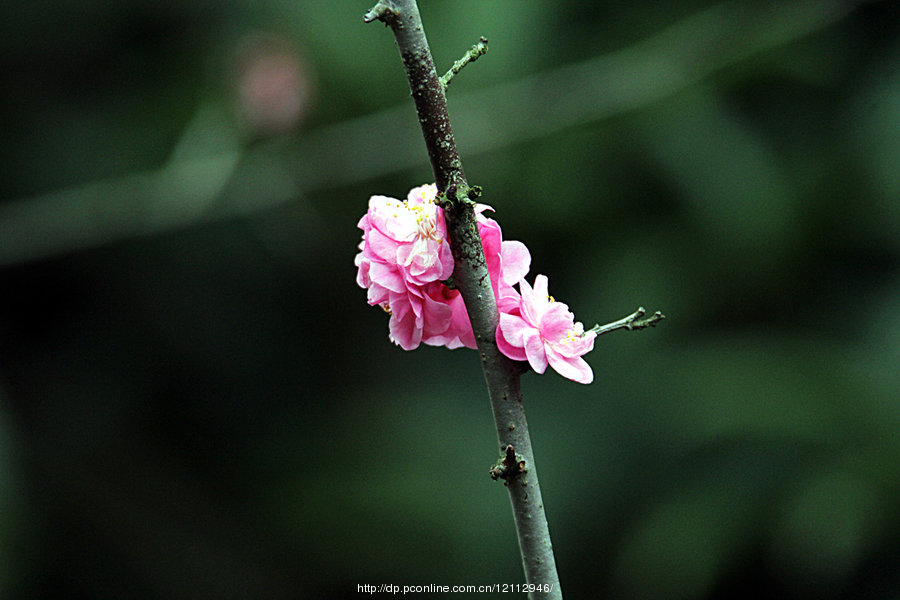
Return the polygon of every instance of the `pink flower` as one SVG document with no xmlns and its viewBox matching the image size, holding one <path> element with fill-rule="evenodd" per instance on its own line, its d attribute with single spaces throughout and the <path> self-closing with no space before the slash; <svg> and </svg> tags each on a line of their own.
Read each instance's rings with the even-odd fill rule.
<svg viewBox="0 0 900 600">
<path fill-rule="evenodd" d="M 389 325 L 390 339 L 406 350 L 414 349 L 421 343 L 451 348 L 466 347 L 477 348 L 466 309 L 459 292 L 442 284 L 452 275 L 454 266 L 442 209 L 435 204 L 437 190 L 433 184 L 413 188 L 405 201 L 382 196 L 371 196 L 369 208 L 358 224 L 364 234 L 354 261 L 358 269 L 357 283 L 366 290 L 369 305 L 378 305 L 391 315 Z M 479 232 L 482 238 L 489 273 L 496 298 L 518 294 L 512 286 L 527 274 L 530 264 L 530 255 L 523 243 L 515 241 L 503 241 L 499 223 L 482 215 L 490 206 L 476 205 Z"/>
<path fill-rule="evenodd" d="M 432 345 L 444 345 L 445 333 L 451 322 L 453 309 L 444 301 L 443 292 L 446 287 L 439 282 L 434 282 L 418 290 L 401 293 L 390 292 L 387 301 L 381 305 L 391 316 L 389 323 L 390 340 L 407 350 L 415 349 L 422 342 Z"/>
<path fill-rule="evenodd" d="M 374 282 L 379 286 L 399 292 L 403 284 L 418 286 L 448 278 L 452 274 L 453 262 L 442 212 L 434 202 L 437 190 L 431 185 L 412 189 L 406 202 L 383 196 L 371 196 L 368 211 L 357 224 L 364 233 L 364 240 L 360 247 L 362 256 L 357 257 L 357 266 L 366 261 L 383 265 L 379 268 L 367 267 Z"/>
<path fill-rule="evenodd" d="M 446 323 L 446 329 L 440 332 L 423 336 L 423 343 L 434 346 L 445 346 L 450 349 L 465 347 L 474 349 L 477 347 L 474 335 L 462 297 L 458 290 L 449 288 L 441 283 L 440 290 L 442 305 L 449 311 L 449 315 L 440 315 L 446 319 L 441 323 Z M 438 325 L 437 329 L 442 328 Z"/>
<path fill-rule="evenodd" d="M 519 283 L 521 296 L 508 295 L 500 299 L 498 306 L 500 310 L 500 320 L 496 334 L 498 346 L 502 353 L 513 360 L 527 360 L 536 373 L 544 373 L 548 364 L 560 374 L 574 381 L 587 384 L 593 380 L 592 370 L 582 356 L 592 350 L 596 333 L 592 331 L 585 332 L 582 323 L 574 321 L 574 317 L 566 304 L 553 300 L 548 293 L 548 278 L 543 275 L 536 275 L 533 289 L 523 278 Z"/>
<path fill-rule="evenodd" d="M 410 191 L 407 200 L 403 201 L 384 196 L 371 196 L 369 208 L 357 225 L 364 233 L 355 262 L 358 268 L 357 283 L 367 290 L 368 304 L 380 306 L 392 316 L 389 323 L 390 339 L 405 349 L 414 349 L 422 342 L 429 343 L 432 338 L 440 339 L 451 323 L 452 309 L 446 303 L 440 281 L 449 278 L 453 271 L 453 261 L 447 237 L 443 213 L 435 203 L 436 189 L 434 185 L 424 185 Z"/>
<path fill-rule="evenodd" d="M 382 196 L 371 196 L 368 211 L 358 223 L 364 235 L 355 259 L 358 284 L 367 290 L 368 304 L 381 306 L 390 316 L 389 327 L 391 340 L 406 350 L 414 349 L 423 343 L 436 346 L 476 348 L 475 338 L 461 294 L 444 283 L 453 273 L 454 267 L 443 211 L 436 203 L 436 186 L 426 185 L 412 189 L 404 201 Z M 478 203 L 475 207 L 477 223 L 493 292 L 501 316 L 495 337 L 500 351 L 513 360 L 527 361 L 537 373 L 544 373 L 548 365 L 565 377 L 581 383 L 590 383 L 593 379 L 592 369 L 581 357 L 592 349 L 597 332 L 585 330 L 564 303 L 556 302 L 549 296 L 547 276 L 537 275 L 533 289 L 524 279 L 530 267 L 530 252 L 520 241 L 503 241 L 499 223 L 483 214 L 492 208 Z"/>
</svg>

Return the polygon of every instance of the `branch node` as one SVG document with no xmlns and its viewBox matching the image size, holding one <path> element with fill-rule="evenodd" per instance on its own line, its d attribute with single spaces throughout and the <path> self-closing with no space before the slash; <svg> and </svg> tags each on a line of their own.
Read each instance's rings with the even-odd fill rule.
<svg viewBox="0 0 900 600">
<path fill-rule="evenodd" d="M 522 473 L 527 472 L 526 461 L 521 456 L 516 454 L 513 445 L 508 445 L 502 450 L 506 453 L 500 457 L 495 465 L 490 469 L 489 474 L 493 480 L 504 479 L 507 485 Z"/>
<path fill-rule="evenodd" d="M 470 48 L 462 58 L 456 61 L 447 73 L 440 77 L 440 81 L 443 88 L 447 87 L 455 76 L 468 64 L 475 61 L 479 57 L 487 52 L 488 48 L 488 40 L 483 35 L 478 42 Z"/>
<path fill-rule="evenodd" d="M 456 182 L 449 184 L 445 193 L 446 199 L 452 203 L 455 203 L 457 200 L 457 191 L 458 191 Z"/>
<path fill-rule="evenodd" d="M 597 336 L 619 329 L 625 329 L 631 331 L 643 329 L 649 327 L 654 327 L 666 317 L 661 311 L 657 311 L 648 317 L 643 318 L 646 314 L 646 309 L 640 306 L 635 312 L 619 320 L 603 325 L 595 325 L 590 331 L 595 332 Z"/>
<path fill-rule="evenodd" d="M 376 20 L 380 20 L 387 25 L 389 19 L 398 15 L 397 11 L 383 1 L 380 1 L 362 17 L 365 23 L 370 23 Z"/>
</svg>

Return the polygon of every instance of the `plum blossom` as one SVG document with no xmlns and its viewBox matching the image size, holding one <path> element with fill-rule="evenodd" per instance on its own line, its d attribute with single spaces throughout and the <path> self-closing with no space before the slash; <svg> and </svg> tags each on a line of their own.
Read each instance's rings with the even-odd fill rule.
<svg viewBox="0 0 900 600">
<path fill-rule="evenodd" d="M 382 295 L 381 288 L 401 292 L 404 284 L 420 286 L 449 277 L 453 269 L 453 259 L 446 238 L 446 228 L 442 213 L 433 201 L 436 192 L 431 185 L 412 189 L 406 201 L 378 195 L 370 197 L 369 209 L 357 225 L 363 230 L 363 242 L 360 246 L 361 253 L 357 257 L 357 267 L 366 263 L 365 272 L 377 286 L 373 294 Z M 426 194 L 431 194 L 432 201 L 426 201 Z"/>
<path fill-rule="evenodd" d="M 436 204 L 437 188 L 432 184 L 411 189 L 405 201 L 383 196 L 371 196 L 367 212 L 357 224 L 364 235 L 354 262 L 357 267 L 357 283 L 367 290 L 368 304 L 380 306 L 391 315 L 389 323 L 390 339 L 406 350 L 414 349 L 421 343 L 452 348 L 465 347 L 476 348 L 476 343 L 464 304 L 458 291 L 442 283 L 452 275 L 454 266 L 442 209 Z M 530 255 L 523 243 L 515 241 L 503 241 L 499 224 L 482 214 L 491 207 L 484 205 L 476 205 L 477 220 L 495 297 L 517 293 L 511 286 L 527 274 L 530 264 Z"/>
<path fill-rule="evenodd" d="M 521 296 L 510 295 L 499 299 L 500 319 L 496 334 L 497 343 L 501 353 L 514 360 L 527 360 L 536 373 L 544 373 L 548 365 L 565 377 L 574 381 L 587 384 L 593 380 L 592 370 L 582 356 L 593 349 L 596 332 L 584 330 L 582 323 L 574 321 L 574 317 L 566 304 L 554 300 L 548 293 L 548 278 L 543 275 L 536 275 L 533 289 L 523 278 L 519 283 Z"/>
<path fill-rule="evenodd" d="M 414 349 L 424 340 L 427 344 L 431 338 L 444 334 L 450 323 L 452 310 L 444 300 L 441 282 L 453 273 L 453 262 L 442 212 L 434 202 L 436 187 L 426 185 L 412 189 L 405 201 L 377 195 L 370 198 L 368 211 L 357 224 L 363 231 L 363 240 L 355 260 L 358 284 L 367 289 L 368 304 L 380 306 L 391 315 L 389 326 L 391 340 L 407 350 Z"/>
<path fill-rule="evenodd" d="M 389 324 L 390 340 L 408 351 L 423 343 L 436 346 L 476 348 L 474 333 L 460 292 L 444 283 L 453 275 L 454 266 L 443 209 L 436 204 L 437 190 L 433 184 L 411 189 L 405 201 L 377 195 L 370 198 L 368 211 L 357 224 L 364 234 L 355 258 L 358 284 L 367 290 L 368 304 L 382 307 L 390 316 Z M 565 305 L 549 297 L 547 276 L 537 274 L 533 289 L 524 279 L 530 267 L 530 252 L 520 241 L 503 240 L 499 223 L 485 215 L 491 206 L 476 204 L 475 213 L 493 291 L 500 315 L 496 338 L 499 350 L 512 360 L 527 361 L 537 373 L 544 373 L 548 365 L 565 377 L 581 383 L 590 383 L 594 377 L 591 368 L 581 357 L 592 349 L 597 332 L 585 330 Z"/>
</svg>

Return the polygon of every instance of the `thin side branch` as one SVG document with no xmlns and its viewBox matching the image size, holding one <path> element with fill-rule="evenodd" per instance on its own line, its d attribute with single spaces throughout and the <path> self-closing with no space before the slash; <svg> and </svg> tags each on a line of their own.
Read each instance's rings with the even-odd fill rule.
<svg viewBox="0 0 900 600">
<path fill-rule="evenodd" d="M 440 78 L 441 84 L 446 88 L 452 80 L 465 66 L 474 61 L 487 52 L 488 48 L 488 39 L 482 36 L 477 44 L 473 45 L 466 53 L 463 57 L 455 62 L 449 71 Z"/>
<path fill-rule="evenodd" d="M 589 331 L 594 331 L 598 336 L 619 329 L 625 329 L 630 331 L 642 329 L 649 327 L 654 327 L 665 318 L 664 314 L 658 311 L 646 318 L 643 318 L 646 314 L 644 307 L 639 307 L 635 312 L 619 320 L 603 325 L 596 325 Z"/>
</svg>

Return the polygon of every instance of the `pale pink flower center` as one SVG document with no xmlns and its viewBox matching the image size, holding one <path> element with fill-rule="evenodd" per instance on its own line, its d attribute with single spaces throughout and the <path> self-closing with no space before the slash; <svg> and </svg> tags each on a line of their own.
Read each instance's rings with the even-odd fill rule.
<svg viewBox="0 0 900 600">
<path fill-rule="evenodd" d="M 441 238 L 438 233 L 436 225 L 436 206 L 433 204 L 418 205 L 408 206 L 408 208 L 415 216 L 417 228 L 417 234 L 420 239 L 431 239 L 440 242 Z"/>
</svg>

